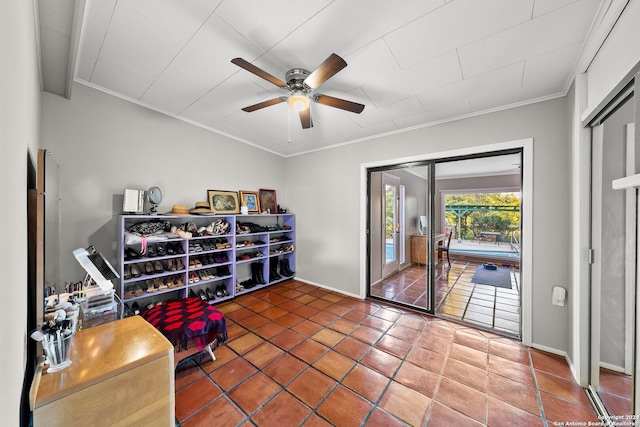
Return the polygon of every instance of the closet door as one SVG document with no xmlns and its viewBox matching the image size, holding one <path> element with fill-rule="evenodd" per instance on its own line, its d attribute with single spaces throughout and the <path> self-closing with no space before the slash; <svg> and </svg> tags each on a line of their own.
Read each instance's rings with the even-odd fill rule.
<svg viewBox="0 0 640 427">
<path fill-rule="evenodd" d="M 634 117 L 634 106 L 632 96 L 598 126 L 593 127 L 592 158 L 592 214 L 591 349 L 590 388 L 603 412 L 613 415 L 630 415 L 634 413 L 633 390 L 636 281 L 637 264 L 636 257 L 637 229 L 637 198 L 635 189 L 623 191 L 613 189 L 613 181 L 634 174 L 636 169 L 636 153 L 640 153 L 635 144 L 633 123 Z"/>
</svg>

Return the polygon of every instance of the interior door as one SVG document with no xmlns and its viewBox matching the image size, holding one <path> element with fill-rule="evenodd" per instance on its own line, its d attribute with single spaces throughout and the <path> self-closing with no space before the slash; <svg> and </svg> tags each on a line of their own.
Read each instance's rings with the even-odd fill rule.
<svg viewBox="0 0 640 427">
<path fill-rule="evenodd" d="M 592 165 L 592 216 L 591 317 L 591 352 L 590 387 L 599 399 L 598 403 L 607 414 L 624 415 L 633 415 L 633 387 L 636 281 L 637 273 L 636 247 L 637 239 L 637 197 L 635 189 L 622 191 L 613 189 L 611 182 L 636 173 L 636 153 L 640 153 L 634 143 L 634 125 L 626 123 L 634 120 L 633 97 L 601 124 L 593 128 Z"/>
<path fill-rule="evenodd" d="M 399 270 L 400 264 L 400 247 L 399 243 L 400 229 L 399 201 L 400 189 L 400 179 L 393 175 L 384 173 L 382 179 L 382 184 L 383 222 L 382 233 L 384 254 L 383 277 L 387 277 Z"/>
</svg>

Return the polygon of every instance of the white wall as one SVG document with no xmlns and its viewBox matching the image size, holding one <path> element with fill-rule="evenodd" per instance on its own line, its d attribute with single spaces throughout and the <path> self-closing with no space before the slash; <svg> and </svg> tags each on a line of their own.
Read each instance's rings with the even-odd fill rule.
<svg viewBox="0 0 640 427">
<path fill-rule="evenodd" d="M 551 288 L 556 285 L 567 286 L 569 250 L 569 150 L 568 129 L 569 119 L 564 98 L 549 101 L 429 127 L 318 152 L 289 158 L 286 167 L 287 193 L 292 211 L 297 213 L 297 231 L 298 245 L 296 273 L 301 279 L 356 295 L 360 293 L 359 261 L 361 248 L 359 238 L 361 224 L 359 215 L 360 189 L 360 164 L 368 163 L 514 140 L 534 138 L 533 203 L 533 325 L 532 340 L 534 344 L 564 352 L 567 342 L 567 307 L 551 306 Z"/>
<path fill-rule="evenodd" d="M 158 209 L 161 213 L 170 211 L 173 204 L 182 204 L 193 207 L 197 201 L 207 201 L 207 189 L 228 190 L 257 190 L 261 188 L 276 189 L 279 204 L 286 206 L 287 198 L 285 191 L 285 164 L 283 158 L 237 141 L 104 93 L 81 84 L 74 84 L 72 100 L 45 93 L 43 97 L 43 118 L 42 123 L 43 147 L 52 152 L 61 169 L 62 222 L 61 255 L 61 280 L 69 282 L 81 280 L 84 274 L 72 254 L 72 250 L 92 244 L 112 261 L 116 261 L 117 220 L 122 208 L 122 193 L 125 188 L 146 189 L 155 185 L 162 189 L 163 201 Z"/>
<path fill-rule="evenodd" d="M 27 184 L 27 156 L 30 151 L 32 160 L 36 161 L 39 133 L 40 91 L 34 30 L 35 26 L 32 1 L 3 2 L 0 18 L 0 56 L 3 60 L 0 69 L 0 139 L 2 146 L 0 161 L 0 197 L 2 204 L 0 219 L 6 230 L 4 242 L 0 247 L 0 268 L 2 272 L 0 287 L 3 297 L 3 316 L 7 325 L 0 333 L 2 348 L 0 352 L 1 381 L 3 390 L 0 408 L 3 425 L 18 426 L 20 421 L 20 400 L 26 363 L 31 362 L 26 360 L 27 318 L 27 202 L 26 194 Z"/>
</svg>

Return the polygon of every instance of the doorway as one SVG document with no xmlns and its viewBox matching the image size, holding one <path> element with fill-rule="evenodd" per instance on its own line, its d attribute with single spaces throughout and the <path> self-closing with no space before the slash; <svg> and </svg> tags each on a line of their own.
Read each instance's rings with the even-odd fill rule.
<svg viewBox="0 0 640 427">
<path fill-rule="evenodd" d="M 456 231 L 458 224 L 447 216 L 445 194 L 466 193 L 510 192 L 518 195 L 516 210 L 520 214 L 519 196 L 522 190 L 522 148 L 461 156 L 445 157 L 367 169 L 367 225 L 368 269 L 367 296 L 406 306 L 457 321 L 517 338 L 522 338 L 523 290 L 521 277 L 520 241 L 522 223 L 517 221 L 513 229 L 505 226 L 498 230 L 496 222 L 485 221 L 481 232 L 490 238 L 486 241 L 478 241 Z M 493 263 L 501 273 L 507 272 L 508 284 L 473 283 L 476 271 L 484 268 L 484 263 Z M 398 239 L 406 245 L 406 259 L 396 264 Z M 481 206 L 476 202 L 474 209 L 514 211 L 514 207 Z M 517 236 L 518 252 L 513 251 L 513 236 Z M 404 197 L 398 197 L 400 187 L 404 188 Z M 511 252 L 508 260 L 504 257 L 507 251 Z M 449 240 L 449 234 L 457 236 Z M 452 250 L 457 245 L 459 252 Z"/>
</svg>

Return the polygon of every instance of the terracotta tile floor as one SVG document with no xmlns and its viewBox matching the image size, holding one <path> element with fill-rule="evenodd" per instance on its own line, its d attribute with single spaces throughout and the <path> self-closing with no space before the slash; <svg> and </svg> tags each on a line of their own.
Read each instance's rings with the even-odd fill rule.
<svg viewBox="0 0 640 427">
<path fill-rule="evenodd" d="M 509 267 L 511 271 L 511 289 L 473 283 L 472 278 L 481 263 L 453 259 L 449 269 L 446 263 L 440 262 L 436 267 L 435 301 L 436 315 L 454 320 L 461 321 L 486 329 L 502 333 L 516 338 L 520 338 L 520 303 L 519 270 Z M 427 279 L 425 267 L 415 264 L 387 278 L 379 284 L 372 286 L 371 293 L 375 296 L 421 308 L 426 308 L 426 299 Z"/>
<path fill-rule="evenodd" d="M 363 301 L 292 280 L 249 294 L 217 306 L 226 316 L 229 328 L 229 341 L 215 351 L 217 360 L 198 358 L 183 362 L 176 368 L 176 419 L 180 426 L 227 426 L 248 425 L 271 426 L 483 426 L 545 426 L 557 421 L 598 421 L 583 389 L 575 384 L 563 358 L 525 347 L 510 338 L 374 301 Z"/>
</svg>

